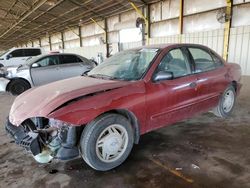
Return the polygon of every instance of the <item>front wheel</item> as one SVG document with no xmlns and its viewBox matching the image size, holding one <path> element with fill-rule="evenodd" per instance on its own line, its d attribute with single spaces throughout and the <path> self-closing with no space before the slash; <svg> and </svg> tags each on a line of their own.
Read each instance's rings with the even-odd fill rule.
<svg viewBox="0 0 250 188">
<path fill-rule="evenodd" d="M 233 86 L 229 86 L 224 92 L 223 95 L 222 95 L 218 105 L 213 111 L 213 112 L 216 116 L 225 118 L 229 116 L 232 112 L 235 105 L 236 94 L 235 89 Z"/>
<path fill-rule="evenodd" d="M 11 94 L 15 96 L 20 94 L 31 88 L 30 84 L 26 81 L 19 79 L 15 79 L 17 80 L 13 80 L 9 83 L 8 90 Z"/>
<path fill-rule="evenodd" d="M 124 162 L 128 156 L 132 149 L 134 140 L 133 131 L 132 127 L 130 123 L 124 116 L 117 114 L 106 114 L 99 117 L 95 120 L 86 126 L 82 134 L 80 144 L 80 150 L 83 158 L 88 165 L 97 170 L 102 171 L 106 171 L 114 168 L 118 166 Z"/>
</svg>

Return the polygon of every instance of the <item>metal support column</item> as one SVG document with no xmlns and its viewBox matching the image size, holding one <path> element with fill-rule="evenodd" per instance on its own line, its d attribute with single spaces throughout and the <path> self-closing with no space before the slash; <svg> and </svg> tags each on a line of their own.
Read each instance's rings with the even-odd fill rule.
<svg viewBox="0 0 250 188">
<path fill-rule="evenodd" d="M 61 36 L 62 46 L 62 50 L 65 49 L 64 35 L 63 31 L 62 33 L 61 31 Z"/>
<path fill-rule="evenodd" d="M 229 42 L 230 32 L 231 25 L 232 15 L 233 0 L 226 0 L 227 5 L 226 10 L 226 15 L 227 15 L 229 19 L 226 23 L 225 21 L 224 28 L 224 40 L 223 53 L 223 57 L 226 61 L 228 57 Z"/>
<path fill-rule="evenodd" d="M 108 34 L 107 21 L 105 17 L 104 22 L 104 27 L 101 25 L 96 21 L 92 18 L 89 19 L 94 22 L 96 24 L 103 30 L 105 34 L 105 38 L 106 50 L 106 57 L 108 58 L 110 56 L 109 51 L 108 36 Z"/>
<path fill-rule="evenodd" d="M 182 40 L 183 28 L 183 14 L 184 0 L 180 0 L 180 4 L 179 15 L 179 42 L 183 41 Z"/>
<path fill-rule="evenodd" d="M 79 31 L 79 35 L 80 47 L 82 47 L 83 46 L 82 41 L 82 35 L 81 26 L 78 27 Z"/>
<path fill-rule="evenodd" d="M 131 5 L 135 10 L 144 20 L 146 27 L 145 26 L 146 30 L 145 32 L 146 38 L 146 42 L 148 46 L 149 42 L 149 38 L 150 30 L 149 32 L 150 28 L 150 22 L 149 18 L 150 14 L 149 7 L 147 9 L 147 16 L 144 16 L 144 15 L 140 9 L 132 2 L 129 0 L 129 2 Z"/>
<path fill-rule="evenodd" d="M 147 40 L 147 45 L 149 45 L 149 40 L 151 35 L 150 22 L 150 6 L 148 5 L 146 5 L 146 14 L 145 15 L 147 20 L 146 24 L 146 28 Z"/>
<path fill-rule="evenodd" d="M 49 41 L 50 51 L 52 51 L 51 36 L 49 36 Z"/>
<path fill-rule="evenodd" d="M 107 20 L 105 17 L 104 22 L 105 33 L 105 37 L 106 51 L 106 57 L 108 58 L 110 56 L 110 52 L 108 40 L 108 27 Z"/>
<path fill-rule="evenodd" d="M 41 38 L 37 39 L 39 40 L 39 46 L 42 47 L 41 42 Z"/>
</svg>

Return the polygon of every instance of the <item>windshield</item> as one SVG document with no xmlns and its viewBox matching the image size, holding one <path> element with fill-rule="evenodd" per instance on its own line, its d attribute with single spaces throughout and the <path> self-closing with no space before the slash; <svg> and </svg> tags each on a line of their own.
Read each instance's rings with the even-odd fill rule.
<svg viewBox="0 0 250 188">
<path fill-rule="evenodd" d="M 39 55 L 37 56 L 29 57 L 24 64 L 31 65 L 32 64 L 44 56 L 45 55 Z"/>
<path fill-rule="evenodd" d="M 158 51 L 158 49 L 149 49 L 145 48 L 145 49 L 130 50 L 121 52 L 105 60 L 104 62 L 93 69 L 88 73 L 88 76 L 93 77 L 97 77 L 110 79 L 127 80 L 137 80 L 141 78 L 149 66 L 151 62 L 156 55 Z"/>
</svg>

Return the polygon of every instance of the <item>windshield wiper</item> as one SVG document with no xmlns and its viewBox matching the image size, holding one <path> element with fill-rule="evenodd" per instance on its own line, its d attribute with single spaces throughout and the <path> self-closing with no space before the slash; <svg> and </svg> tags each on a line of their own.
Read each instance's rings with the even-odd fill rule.
<svg viewBox="0 0 250 188">
<path fill-rule="evenodd" d="M 91 74 L 93 75 L 88 75 L 89 77 L 98 78 L 105 79 L 114 80 L 119 79 L 119 78 L 107 75 L 99 74 Z"/>
</svg>

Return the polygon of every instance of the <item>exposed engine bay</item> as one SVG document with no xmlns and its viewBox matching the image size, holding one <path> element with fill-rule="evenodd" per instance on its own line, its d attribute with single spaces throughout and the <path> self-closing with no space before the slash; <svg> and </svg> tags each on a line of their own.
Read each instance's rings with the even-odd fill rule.
<svg viewBox="0 0 250 188">
<path fill-rule="evenodd" d="M 68 123 L 53 119 L 49 119 L 41 117 L 36 117 L 38 118 L 33 118 L 26 120 L 18 127 L 12 125 L 7 119 L 6 129 L 9 134 L 14 138 L 16 143 L 21 146 L 25 148 L 29 152 L 30 152 L 36 161 L 40 163 L 49 163 L 52 159 L 69 160 L 75 158 L 79 156 L 79 151 L 77 145 L 77 141 L 79 140 L 80 134 L 76 134 L 81 132 L 81 127 L 75 127 Z"/>
</svg>

